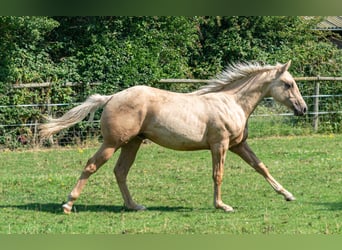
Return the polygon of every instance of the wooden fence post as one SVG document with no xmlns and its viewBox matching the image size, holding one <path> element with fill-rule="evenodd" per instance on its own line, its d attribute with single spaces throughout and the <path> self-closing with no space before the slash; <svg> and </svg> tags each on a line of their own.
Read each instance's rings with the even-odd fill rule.
<svg viewBox="0 0 342 250">
<path fill-rule="evenodd" d="M 318 131 L 319 121 L 319 100 L 320 88 L 319 75 L 318 77 L 318 81 L 315 82 L 314 102 L 314 111 L 313 124 L 313 128 L 316 133 Z"/>
</svg>

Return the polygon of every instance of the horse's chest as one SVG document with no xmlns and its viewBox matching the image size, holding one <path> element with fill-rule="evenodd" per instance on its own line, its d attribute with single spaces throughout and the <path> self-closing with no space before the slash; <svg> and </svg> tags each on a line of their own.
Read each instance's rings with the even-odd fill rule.
<svg viewBox="0 0 342 250">
<path fill-rule="evenodd" d="M 208 136 L 211 140 L 212 143 L 223 141 L 229 141 L 230 146 L 235 145 L 239 143 L 243 140 L 244 136 L 244 132 L 246 124 L 246 121 L 244 112 L 237 109 L 233 110 L 229 109 L 225 110 L 222 110 L 213 115 L 208 129 Z"/>
</svg>

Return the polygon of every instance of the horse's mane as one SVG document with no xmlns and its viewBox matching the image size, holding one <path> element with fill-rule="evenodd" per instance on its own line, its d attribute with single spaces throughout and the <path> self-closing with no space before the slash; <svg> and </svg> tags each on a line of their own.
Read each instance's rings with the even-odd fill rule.
<svg viewBox="0 0 342 250">
<path fill-rule="evenodd" d="M 247 63 L 237 63 L 228 65 L 225 70 L 220 73 L 208 84 L 203 86 L 198 90 L 193 92 L 193 94 L 202 95 L 207 93 L 216 92 L 221 90 L 227 86 L 238 80 L 263 72 L 271 70 L 278 68 L 280 64 L 274 66 L 270 65 L 262 65 L 258 63 Z"/>
</svg>

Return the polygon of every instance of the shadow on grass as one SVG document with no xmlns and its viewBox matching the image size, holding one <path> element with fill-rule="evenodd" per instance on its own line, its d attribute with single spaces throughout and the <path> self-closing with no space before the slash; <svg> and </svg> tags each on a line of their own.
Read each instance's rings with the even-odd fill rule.
<svg viewBox="0 0 342 250">
<path fill-rule="evenodd" d="M 23 210 L 51 213 L 54 214 L 63 214 L 62 209 L 62 204 L 52 203 L 28 203 L 30 204 L 16 205 L 0 205 L 0 209 L 5 208 L 13 208 Z M 87 212 L 109 212 L 113 213 L 132 212 L 137 212 L 135 211 L 126 209 L 124 206 L 106 205 L 88 205 L 78 204 L 73 207 L 72 212 L 76 213 Z M 178 206 L 174 207 L 166 206 L 153 206 L 147 208 L 147 211 L 175 212 L 190 212 L 194 210 L 193 208 L 187 207 Z"/>
<path fill-rule="evenodd" d="M 322 210 L 324 206 L 324 210 L 337 211 L 338 211 L 342 210 L 342 201 L 338 201 L 340 202 L 315 202 L 311 203 L 311 204 L 322 207 Z"/>
</svg>

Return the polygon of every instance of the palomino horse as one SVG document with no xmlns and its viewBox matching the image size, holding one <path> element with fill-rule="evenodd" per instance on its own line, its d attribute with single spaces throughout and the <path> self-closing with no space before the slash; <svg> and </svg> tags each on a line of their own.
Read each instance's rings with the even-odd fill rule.
<svg viewBox="0 0 342 250">
<path fill-rule="evenodd" d="M 228 212 L 233 211 L 232 207 L 224 203 L 221 198 L 221 186 L 223 175 L 223 169 L 227 151 L 229 150 L 237 154 L 263 176 L 276 192 L 282 194 L 287 201 L 295 200 L 294 196 L 280 185 L 271 175 L 266 167 L 255 155 L 246 142 L 248 133 L 247 120 L 257 105 L 264 97 L 271 96 L 276 100 L 294 111 L 294 115 L 304 115 L 307 107 L 299 91 L 295 81 L 288 71 L 291 61 L 284 65 L 266 66 L 250 63 L 231 65 L 210 84 L 190 93 L 176 93 L 145 86 L 135 86 L 110 96 L 92 95 L 82 104 L 72 109 L 58 119 L 50 119 L 47 123 L 40 126 L 41 137 L 46 138 L 81 121 L 90 113 L 103 106 L 101 121 L 101 130 L 103 137 L 103 143 L 99 150 L 88 161 L 76 185 L 68 197 L 68 201 L 63 205 L 64 213 L 70 213 L 74 202 L 79 196 L 89 177 L 99 169 L 112 155 L 116 151 L 121 147 L 121 153 L 114 169 L 115 176 L 126 207 L 133 210 L 144 210 L 144 206 L 139 205 L 132 199 L 126 183 L 126 178 L 141 143 L 146 138 L 162 146 L 177 150 L 210 150 L 212 157 L 212 175 L 214 183 L 214 206 Z"/>
</svg>

